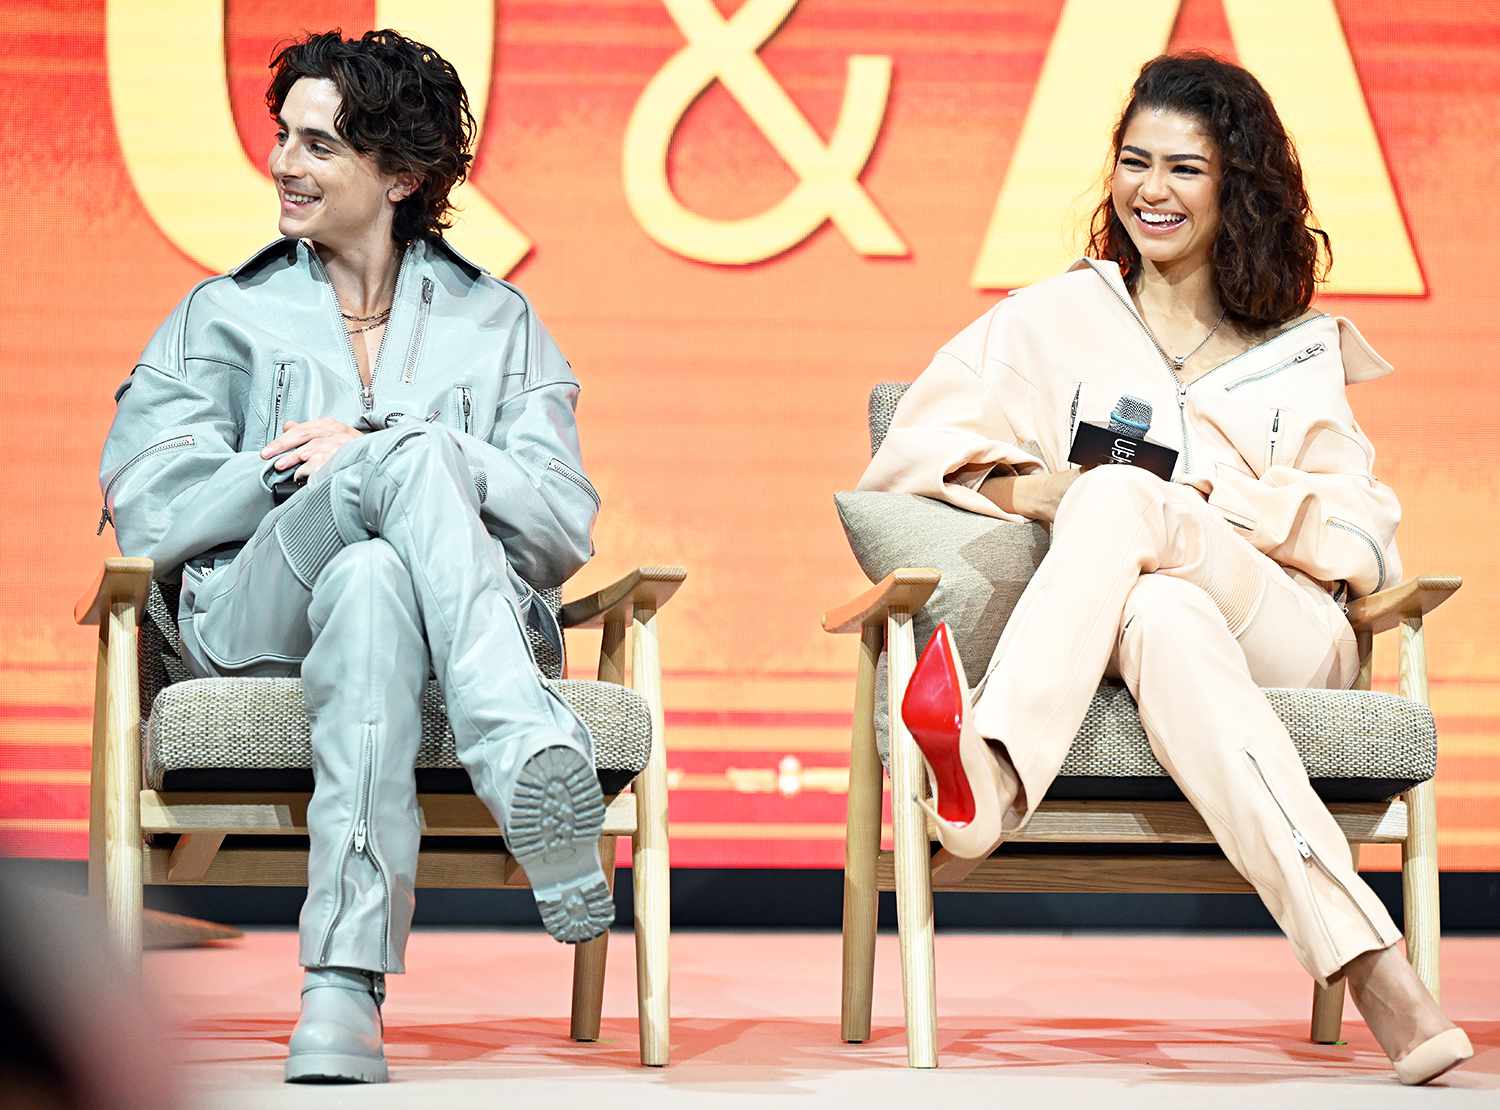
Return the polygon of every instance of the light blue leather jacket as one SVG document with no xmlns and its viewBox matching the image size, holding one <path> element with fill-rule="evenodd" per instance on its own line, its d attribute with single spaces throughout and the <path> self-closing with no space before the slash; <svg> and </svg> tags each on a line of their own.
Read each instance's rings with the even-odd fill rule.
<svg viewBox="0 0 1500 1110">
<path fill-rule="evenodd" d="M 258 453 L 286 421 L 328 416 L 365 431 L 409 420 L 439 421 L 457 433 L 481 494 L 481 515 L 486 528 L 500 541 L 513 571 L 534 588 L 560 584 L 587 561 L 600 498 L 583 471 L 574 412 L 580 384 L 521 292 L 469 262 L 441 240 L 415 241 L 403 253 L 390 317 L 369 395 L 365 394 L 327 273 L 309 242 L 284 238 L 261 250 L 228 274 L 206 279 L 188 294 L 154 335 L 134 370 L 116 393 L 117 410 L 102 457 L 103 523 L 114 522 L 121 553 L 153 557 L 158 578 L 175 578 L 186 561 L 218 566 L 230 560 L 274 505 L 270 485 L 281 477 Z"/>
</svg>

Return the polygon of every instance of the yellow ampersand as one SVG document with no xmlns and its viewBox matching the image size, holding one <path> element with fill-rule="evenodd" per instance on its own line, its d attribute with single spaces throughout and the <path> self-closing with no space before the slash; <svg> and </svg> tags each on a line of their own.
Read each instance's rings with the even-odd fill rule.
<svg viewBox="0 0 1500 1110">
<path fill-rule="evenodd" d="M 704 262 L 733 265 L 757 262 L 787 251 L 830 219 L 860 254 L 875 256 L 903 256 L 910 252 L 858 181 L 878 137 L 890 88 L 892 60 L 885 56 L 855 55 L 848 60 L 845 92 L 832 138 L 825 144 L 756 53 L 795 8 L 798 0 L 748 0 L 726 22 L 710 0 L 663 0 L 666 8 L 688 42 L 650 81 L 637 102 L 625 132 L 622 170 L 627 201 L 640 226 L 659 244 L 683 256 Z M 722 83 L 801 180 L 777 205 L 752 217 L 731 220 L 709 219 L 685 208 L 671 189 L 667 171 L 668 152 L 678 124 L 693 101 L 716 80 Z"/>
</svg>

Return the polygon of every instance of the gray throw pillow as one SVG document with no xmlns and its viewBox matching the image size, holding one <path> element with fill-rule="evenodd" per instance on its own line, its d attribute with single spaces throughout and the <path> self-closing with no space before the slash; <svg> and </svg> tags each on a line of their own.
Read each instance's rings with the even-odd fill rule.
<svg viewBox="0 0 1500 1110">
<path fill-rule="evenodd" d="M 917 652 L 921 652 L 939 621 L 950 624 L 969 682 L 979 682 L 1018 599 L 1047 550 L 1051 533 L 1037 522 L 1012 523 L 961 510 L 940 501 L 909 494 L 861 491 L 836 493 L 836 507 L 856 560 L 872 582 L 878 582 L 899 567 L 935 567 L 942 577 L 931 599 L 913 619 Z M 888 756 L 885 666 L 883 655 L 876 693 L 876 734 L 883 760 Z"/>
</svg>

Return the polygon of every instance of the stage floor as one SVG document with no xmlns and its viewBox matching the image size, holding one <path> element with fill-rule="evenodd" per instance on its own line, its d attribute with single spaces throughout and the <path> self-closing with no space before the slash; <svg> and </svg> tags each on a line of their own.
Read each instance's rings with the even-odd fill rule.
<svg viewBox="0 0 1500 1110">
<path fill-rule="evenodd" d="M 185 1104 L 194 1107 L 587 1107 L 592 1110 L 762 1104 L 773 1098 L 912 1110 L 999 1106 L 1011 1108 L 1247 1106 L 1328 1110 L 1346 1106 L 1500 1106 L 1500 938 L 1449 938 L 1443 948 L 1445 1003 L 1476 1043 L 1476 1060 L 1446 1077 L 1442 1093 L 1402 1089 L 1351 1005 L 1346 1008 L 1346 1046 L 1315 1046 L 1306 1041 L 1311 988 L 1279 936 L 943 934 L 937 944 L 941 1068 L 919 1072 L 906 1069 L 896 937 L 879 938 L 872 1043 L 848 1046 L 839 1042 L 839 940 L 836 934 L 682 933 L 673 938 L 673 1063 L 664 1070 L 638 1066 L 631 936 L 620 932 L 612 939 L 601 1042 L 581 1045 L 568 1040 L 570 953 L 538 932 L 420 931 L 410 942 L 408 975 L 392 977 L 385 1012 L 392 1083 L 380 1088 L 283 1086 L 280 1066 L 297 1012 L 299 974 L 293 932 L 275 929 L 215 948 L 147 954 L 146 975 L 174 1032 Z"/>
</svg>

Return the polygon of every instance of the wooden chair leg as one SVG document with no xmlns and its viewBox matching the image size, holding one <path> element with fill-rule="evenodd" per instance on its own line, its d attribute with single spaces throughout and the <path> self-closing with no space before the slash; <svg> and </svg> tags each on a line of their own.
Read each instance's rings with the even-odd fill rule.
<svg viewBox="0 0 1500 1110">
<path fill-rule="evenodd" d="M 1310 1038 L 1313 1043 L 1332 1045 L 1342 1043 L 1341 1029 L 1346 989 L 1345 981 L 1341 978 L 1325 987 L 1315 983 L 1310 1031 Z M 1350 844 L 1354 871 L 1358 871 L 1359 857 L 1359 844 Z"/>
<path fill-rule="evenodd" d="M 97 914 L 96 923 L 102 927 L 104 921 L 105 857 L 104 847 L 107 782 L 107 768 L 106 761 L 109 702 L 108 665 L 109 621 L 100 621 L 91 748 L 88 876 L 88 892 L 92 910 Z"/>
<path fill-rule="evenodd" d="M 575 946 L 571 1009 L 570 1035 L 575 1041 L 592 1042 L 599 1039 L 609 936 L 606 932 L 595 939 Z M 615 862 L 617 837 L 603 836 L 600 843 L 600 851 L 611 893 L 614 889 L 616 874 Z"/>
<path fill-rule="evenodd" d="M 135 606 L 130 603 L 114 602 L 108 615 L 107 688 L 104 737 L 104 905 L 107 928 L 128 968 L 139 967 L 142 947 L 143 846 L 140 825 L 140 748 Z"/>
<path fill-rule="evenodd" d="M 915 800 L 925 789 L 923 766 L 914 741 L 901 719 L 899 708 L 916 660 L 910 614 L 894 612 L 888 618 L 887 636 L 891 754 L 891 785 L 894 826 L 894 861 L 909 1067 L 934 1069 L 937 1065 L 934 932 L 928 838 L 925 817 Z"/>
<path fill-rule="evenodd" d="M 849 1043 L 865 1042 L 870 1037 L 875 947 L 878 918 L 878 893 L 876 887 L 876 868 L 881 832 L 882 771 L 875 738 L 874 719 L 876 670 L 883 637 L 880 626 L 867 627 L 862 631 L 856 686 L 847 813 L 842 935 L 841 1039 Z"/>
<path fill-rule="evenodd" d="M 666 759 L 660 681 L 660 664 L 653 610 L 636 607 L 633 614 L 632 678 L 635 688 L 650 704 L 653 720 L 653 746 L 647 765 L 633 784 L 638 803 L 638 827 L 632 842 L 640 1053 L 643 1066 L 666 1066 L 670 1056 L 670 868 L 669 863 Z"/>
<path fill-rule="evenodd" d="M 1437 857 L 1436 800 L 1434 782 L 1430 780 L 1405 793 L 1409 816 L 1409 833 L 1402 846 L 1404 929 L 1407 956 L 1418 976 L 1436 1000 L 1440 995 L 1440 974 L 1439 959 L 1440 925 L 1439 871 Z"/>
<path fill-rule="evenodd" d="M 1435 998 L 1440 996 L 1439 944 L 1440 940 L 1440 906 L 1435 780 L 1427 780 L 1404 794 L 1408 809 L 1409 831 L 1402 849 L 1404 928 L 1407 956 L 1417 974 Z M 1422 618 L 1405 618 L 1400 626 L 1399 689 L 1402 696 L 1430 705 Z"/>
</svg>

